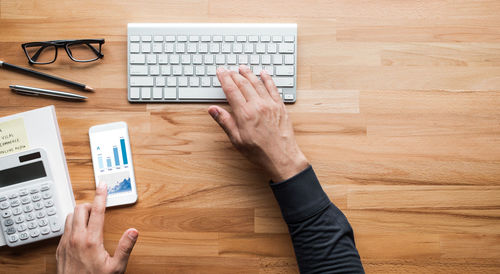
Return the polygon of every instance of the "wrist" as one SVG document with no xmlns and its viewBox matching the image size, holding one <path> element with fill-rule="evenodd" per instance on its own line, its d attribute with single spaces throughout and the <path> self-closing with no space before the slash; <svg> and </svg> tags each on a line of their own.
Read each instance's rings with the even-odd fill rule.
<svg viewBox="0 0 500 274">
<path fill-rule="evenodd" d="M 294 176 L 302 171 L 307 168 L 309 164 L 306 158 L 299 148 L 293 155 L 288 155 L 280 159 L 277 165 L 275 165 L 274 171 L 271 172 L 271 180 L 274 182 L 281 182 L 286 180 Z"/>
</svg>

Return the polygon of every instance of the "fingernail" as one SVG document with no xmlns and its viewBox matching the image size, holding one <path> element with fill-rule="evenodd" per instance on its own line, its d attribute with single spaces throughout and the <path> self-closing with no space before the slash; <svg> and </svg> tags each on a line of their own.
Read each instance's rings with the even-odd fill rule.
<svg viewBox="0 0 500 274">
<path fill-rule="evenodd" d="M 240 65 L 240 70 L 245 71 L 249 71 L 249 67 L 245 65 Z"/>
<path fill-rule="evenodd" d="M 209 114 L 215 119 L 218 117 L 219 113 L 219 112 L 216 108 L 213 108 L 209 109 Z"/>
<path fill-rule="evenodd" d="M 262 70 L 261 73 L 262 74 L 266 74 L 267 75 L 268 74 L 266 70 Z"/>
<path fill-rule="evenodd" d="M 100 182 L 98 186 L 99 190 L 104 191 L 108 188 L 107 187 L 106 183 L 102 182 Z"/>
<path fill-rule="evenodd" d="M 138 231 L 134 229 L 130 229 L 132 230 L 129 230 L 127 235 L 130 239 L 135 241 L 137 239 L 138 235 Z"/>
<path fill-rule="evenodd" d="M 224 67 L 219 67 L 217 70 L 217 72 L 221 73 L 226 71 Z"/>
</svg>

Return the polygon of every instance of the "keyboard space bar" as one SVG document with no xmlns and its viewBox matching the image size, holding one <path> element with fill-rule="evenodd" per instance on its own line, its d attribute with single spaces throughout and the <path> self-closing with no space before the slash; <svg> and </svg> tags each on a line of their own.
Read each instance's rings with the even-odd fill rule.
<svg viewBox="0 0 500 274">
<path fill-rule="evenodd" d="M 179 99 L 198 99 L 202 100 L 211 99 L 226 99 L 225 95 L 222 89 L 222 88 L 207 87 L 205 88 L 195 88 L 189 87 L 183 88 L 179 87 L 178 89 L 179 93 Z"/>
</svg>

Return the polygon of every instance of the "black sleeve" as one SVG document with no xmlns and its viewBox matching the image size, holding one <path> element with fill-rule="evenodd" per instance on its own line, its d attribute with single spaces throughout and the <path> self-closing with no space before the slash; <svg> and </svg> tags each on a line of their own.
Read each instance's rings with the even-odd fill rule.
<svg viewBox="0 0 500 274">
<path fill-rule="evenodd" d="M 331 202 L 321 186 L 311 166 L 288 180 L 278 183 L 271 182 L 271 187 L 280 206 L 282 214 L 288 226 L 295 252 L 299 268 L 301 273 L 365 273 L 357 250 L 355 246 L 353 231 L 344 214 Z"/>
</svg>

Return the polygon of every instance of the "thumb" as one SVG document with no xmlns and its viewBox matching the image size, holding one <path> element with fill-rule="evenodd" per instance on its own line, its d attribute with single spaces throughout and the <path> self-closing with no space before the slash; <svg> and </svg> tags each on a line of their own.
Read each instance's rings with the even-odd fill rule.
<svg viewBox="0 0 500 274">
<path fill-rule="evenodd" d="M 138 236 L 138 232 L 135 228 L 131 228 L 126 231 L 123 234 L 115 250 L 115 252 L 113 258 L 117 264 L 121 266 L 126 267 L 130 254 L 137 240 Z"/>
<path fill-rule="evenodd" d="M 229 112 L 222 108 L 217 106 L 210 106 L 208 110 L 209 113 L 212 117 L 222 128 L 226 133 L 231 140 L 233 141 L 234 138 L 239 138 L 239 132 L 236 123 L 234 119 Z"/>
</svg>

